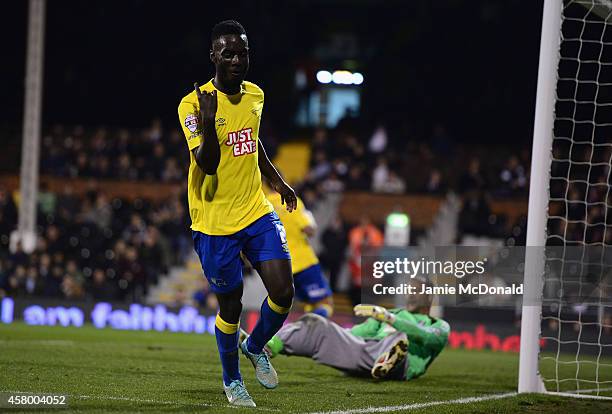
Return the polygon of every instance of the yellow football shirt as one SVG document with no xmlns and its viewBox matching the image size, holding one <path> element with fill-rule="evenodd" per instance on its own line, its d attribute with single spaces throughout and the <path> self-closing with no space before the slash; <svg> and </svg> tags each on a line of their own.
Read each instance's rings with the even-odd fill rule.
<svg viewBox="0 0 612 414">
<path fill-rule="evenodd" d="M 180 122 L 186 138 L 190 154 L 190 164 L 188 176 L 188 196 L 189 210 L 192 223 L 191 229 L 209 235 L 231 235 L 243 229 L 261 217 L 273 211 L 262 190 L 261 173 L 258 164 L 258 135 L 264 100 L 263 91 L 256 85 L 250 82 L 244 81 L 241 87 L 241 92 L 235 95 L 227 95 L 217 90 L 218 107 L 215 121 L 221 156 L 216 175 L 206 175 L 197 164 L 192 151 L 202 143 L 202 133 L 199 117 L 199 105 L 195 90 L 181 100 L 178 110 Z M 200 87 L 201 91 L 211 92 L 216 89 L 211 81 Z"/>
<path fill-rule="evenodd" d="M 285 228 L 288 245 L 291 256 L 292 270 L 294 274 L 298 273 L 320 262 L 319 261 L 303 229 L 314 224 L 310 215 L 305 208 L 301 199 L 297 199 L 297 209 L 290 213 L 286 209 L 286 205 L 281 205 L 281 198 L 279 194 L 275 192 L 267 194 L 268 199 L 272 204 Z"/>
</svg>

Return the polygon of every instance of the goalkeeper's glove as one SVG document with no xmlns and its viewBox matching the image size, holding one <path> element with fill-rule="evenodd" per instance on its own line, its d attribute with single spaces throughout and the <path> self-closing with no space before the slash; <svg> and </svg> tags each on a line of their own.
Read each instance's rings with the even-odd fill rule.
<svg viewBox="0 0 612 414">
<path fill-rule="evenodd" d="M 392 324 L 396 321 L 396 316 L 383 307 L 374 305 L 364 304 L 359 304 L 354 307 L 354 313 L 356 316 L 371 317 L 381 322 Z"/>
</svg>

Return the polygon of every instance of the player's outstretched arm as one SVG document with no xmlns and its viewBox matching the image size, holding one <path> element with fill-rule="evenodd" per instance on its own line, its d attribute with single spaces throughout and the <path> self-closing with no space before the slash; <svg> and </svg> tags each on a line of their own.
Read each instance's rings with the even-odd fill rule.
<svg viewBox="0 0 612 414">
<path fill-rule="evenodd" d="M 297 197 L 294 190 L 286 183 L 269 159 L 260 139 L 258 141 L 258 164 L 262 174 L 267 180 L 270 186 L 281 195 L 281 203 L 286 205 L 287 211 L 291 212 L 297 208 Z"/>
<path fill-rule="evenodd" d="M 365 304 L 359 304 L 354 307 L 354 314 L 358 316 L 370 317 L 390 325 L 399 331 L 405 333 L 410 341 L 413 341 L 422 345 L 435 347 L 441 345 L 443 347 L 448 336 L 449 329 L 447 323 L 443 321 L 439 321 L 439 326 L 429 326 L 431 327 L 422 326 L 402 316 L 405 313 L 400 313 L 397 315 L 390 313 L 388 310 L 381 306 Z"/>
<path fill-rule="evenodd" d="M 206 92 L 202 93 L 197 82 L 194 85 L 199 104 L 200 112 L 200 125 L 202 125 L 202 141 L 199 147 L 195 148 L 193 151 L 197 165 L 208 175 L 215 175 L 220 161 L 220 149 L 215 126 L 215 121 L 217 109 L 217 91 L 214 90 L 210 93 Z"/>
</svg>

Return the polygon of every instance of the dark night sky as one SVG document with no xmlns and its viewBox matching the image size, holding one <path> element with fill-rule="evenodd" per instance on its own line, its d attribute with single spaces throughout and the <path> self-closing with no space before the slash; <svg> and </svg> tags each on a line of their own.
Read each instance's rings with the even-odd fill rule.
<svg viewBox="0 0 612 414">
<path fill-rule="evenodd" d="M 362 106 L 365 119 L 385 119 L 390 126 L 404 119 L 426 131 L 429 125 L 439 121 L 464 139 L 487 140 L 493 133 L 507 139 L 529 139 L 533 118 L 542 2 L 533 0 L 429 1 L 309 1 L 273 2 L 253 1 L 217 2 L 223 6 L 210 8 L 211 2 L 179 0 L 171 2 L 137 0 L 103 1 L 47 0 L 44 108 L 44 123 L 144 126 L 156 115 L 168 123 L 176 122 L 176 106 L 195 80 L 204 82 L 212 76 L 212 68 L 208 61 L 209 33 L 213 24 L 221 19 L 234 18 L 242 22 L 247 29 L 252 49 L 250 78 L 266 90 L 265 116 L 279 128 L 290 128 L 297 97 L 292 91 L 295 67 L 299 61 L 327 68 L 341 62 L 320 60 L 315 51 L 328 46 L 335 32 L 355 35 L 359 52 L 350 57 L 365 76 Z M 22 117 L 27 1 L 17 1 L 4 5 L 1 35 L 4 41 L 1 72 L 3 95 L 0 111 L 0 125 L 19 128 Z"/>
</svg>

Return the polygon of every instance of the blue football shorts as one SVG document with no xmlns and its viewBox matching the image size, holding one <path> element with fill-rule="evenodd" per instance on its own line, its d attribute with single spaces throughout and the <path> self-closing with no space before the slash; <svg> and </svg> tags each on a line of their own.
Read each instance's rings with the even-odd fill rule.
<svg viewBox="0 0 612 414">
<path fill-rule="evenodd" d="M 276 259 L 290 259 L 285 230 L 276 212 L 272 212 L 263 216 L 245 228 L 231 235 L 222 236 L 208 235 L 197 231 L 193 231 L 194 248 L 200 259 L 204 273 L 214 293 L 228 293 L 237 288 L 242 282 L 242 263 L 240 257 L 241 250 L 253 265 L 265 261 Z"/>
<path fill-rule="evenodd" d="M 295 296 L 299 300 L 306 303 L 316 303 L 333 294 L 319 264 L 315 264 L 294 275 Z"/>
</svg>

